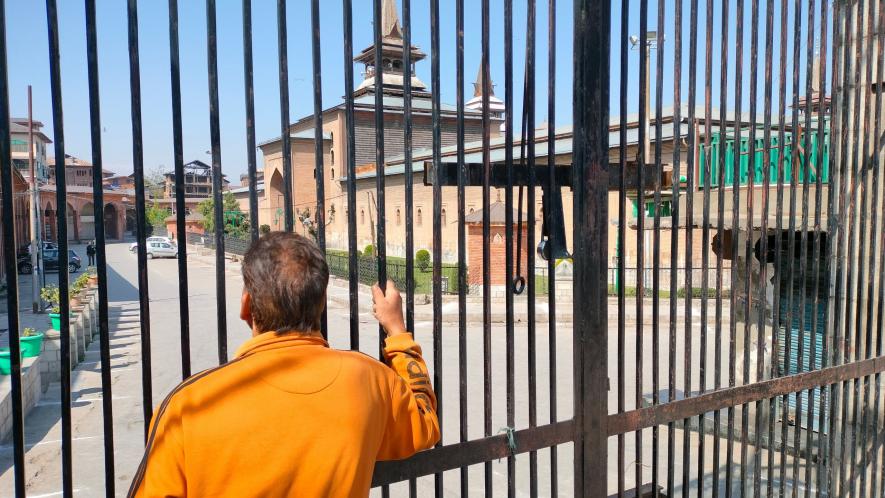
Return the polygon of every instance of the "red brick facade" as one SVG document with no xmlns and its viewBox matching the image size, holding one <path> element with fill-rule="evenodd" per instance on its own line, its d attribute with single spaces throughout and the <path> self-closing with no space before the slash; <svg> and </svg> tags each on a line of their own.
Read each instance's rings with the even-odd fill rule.
<svg viewBox="0 0 885 498">
<path fill-rule="evenodd" d="M 490 272 L 491 286 L 501 286 L 506 284 L 508 280 L 506 272 L 506 233 L 504 224 L 493 224 L 489 226 Z M 468 280 L 470 285 L 483 285 L 483 235 L 482 224 L 471 223 L 467 225 L 468 265 Z M 527 227 L 524 222 L 521 228 L 522 243 L 521 266 L 524 275 L 526 271 L 528 256 L 533 249 L 527 248 Z M 516 233 L 514 233 L 513 251 L 514 257 L 514 272 L 516 263 Z"/>
</svg>

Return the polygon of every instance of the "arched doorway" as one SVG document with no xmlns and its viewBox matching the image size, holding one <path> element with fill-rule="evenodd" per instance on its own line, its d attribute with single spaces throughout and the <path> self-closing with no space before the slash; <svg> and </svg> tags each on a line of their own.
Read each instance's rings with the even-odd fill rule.
<svg viewBox="0 0 885 498">
<path fill-rule="evenodd" d="M 275 170 L 272 176 L 267 192 L 268 200 L 268 204 L 271 210 L 271 216 L 270 225 L 273 230 L 282 230 L 284 227 L 284 220 L 283 216 L 284 208 L 283 178 L 279 170 Z"/>
<path fill-rule="evenodd" d="M 80 222 L 80 238 L 83 240 L 91 240 L 95 238 L 94 207 L 93 203 L 87 202 L 81 209 L 79 218 Z"/>
<path fill-rule="evenodd" d="M 67 203 L 66 213 L 67 227 L 67 236 L 68 240 L 79 240 L 79 235 L 78 231 L 79 225 L 76 218 L 78 214 L 77 212 L 70 203 Z"/>
<path fill-rule="evenodd" d="M 122 239 L 121 235 L 119 231 L 119 216 L 118 211 L 115 205 L 111 203 L 107 203 L 104 208 L 104 222 L 105 234 L 107 239 Z"/>
</svg>

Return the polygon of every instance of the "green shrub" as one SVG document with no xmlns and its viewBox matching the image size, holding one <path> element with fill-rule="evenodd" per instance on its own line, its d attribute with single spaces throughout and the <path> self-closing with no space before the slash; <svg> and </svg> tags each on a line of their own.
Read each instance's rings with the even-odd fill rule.
<svg viewBox="0 0 885 498">
<path fill-rule="evenodd" d="M 51 313 L 60 313 L 60 308 L 59 304 L 60 298 L 58 285 L 50 284 L 41 289 L 40 295 L 42 300 L 47 302 Z"/>
<path fill-rule="evenodd" d="M 415 257 L 416 259 L 416 264 L 419 270 L 423 272 L 426 272 L 430 265 L 430 260 L 431 256 L 428 250 L 422 249 L 417 252 Z"/>
<path fill-rule="evenodd" d="M 271 229 L 271 227 L 267 224 L 264 224 L 260 225 L 259 230 L 262 235 L 270 233 Z"/>
<path fill-rule="evenodd" d="M 363 254 L 366 258 L 370 258 L 374 256 L 375 250 L 374 246 L 371 243 L 364 248 Z"/>
</svg>

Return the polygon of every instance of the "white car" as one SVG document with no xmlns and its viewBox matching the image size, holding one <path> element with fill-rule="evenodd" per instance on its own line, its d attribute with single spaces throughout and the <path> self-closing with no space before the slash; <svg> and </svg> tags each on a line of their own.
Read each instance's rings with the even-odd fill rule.
<svg viewBox="0 0 885 498">
<path fill-rule="evenodd" d="M 171 245 L 177 249 L 177 245 L 175 241 L 168 237 L 156 236 L 151 236 L 146 239 L 149 249 L 151 243 L 163 243 Z M 129 248 L 130 252 L 136 252 L 138 244 L 137 242 L 131 244 Z"/>
<path fill-rule="evenodd" d="M 164 242 L 157 242 L 151 241 L 147 243 L 147 258 L 152 259 L 156 257 L 167 257 L 176 258 L 178 253 L 177 246 Z"/>
</svg>

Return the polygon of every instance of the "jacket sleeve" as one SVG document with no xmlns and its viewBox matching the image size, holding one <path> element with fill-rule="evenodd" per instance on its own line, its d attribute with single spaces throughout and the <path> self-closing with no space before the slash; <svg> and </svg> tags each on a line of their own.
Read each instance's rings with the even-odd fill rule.
<svg viewBox="0 0 885 498">
<path fill-rule="evenodd" d="M 387 363 L 397 375 L 390 375 L 389 385 L 391 404 L 391 410 L 377 458 L 379 460 L 393 460 L 406 458 L 418 451 L 430 448 L 440 440 L 440 432 L 436 410 L 437 402 L 420 347 L 413 339 L 411 334 L 405 333 L 388 337 L 385 342 L 384 354 Z"/>
<path fill-rule="evenodd" d="M 161 405 L 160 409 L 154 413 L 149 436 L 144 456 L 132 483 L 128 496 L 140 498 L 182 498 L 187 496 L 184 466 L 184 450 L 183 452 L 181 417 L 173 405 L 165 408 Z"/>
</svg>

